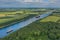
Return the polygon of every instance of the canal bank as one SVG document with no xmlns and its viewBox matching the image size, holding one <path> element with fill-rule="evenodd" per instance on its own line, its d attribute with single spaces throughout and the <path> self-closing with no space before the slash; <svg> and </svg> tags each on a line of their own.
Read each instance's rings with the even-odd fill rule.
<svg viewBox="0 0 60 40">
<path fill-rule="evenodd" d="M 37 15 L 41 17 L 38 18 L 34 17 L 24 21 L 16 24 L 9 27 L 8 27 L 1 29 L 0 30 L 0 38 L 2 38 L 6 36 L 15 31 L 19 30 L 19 29 L 24 27 L 32 23 L 33 22 L 37 21 L 38 20 L 46 17 L 52 14 L 52 12 L 48 12 L 48 13 L 40 15 Z M 7 34 L 8 29 L 9 30 L 13 30 L 13 31 Z"/>
<path fill-rule="evenodd" d="M 35 15 L 32 14 L 28 15 L 28 16 L 21 19 L 18 19 L 11 21 L 5 23 L 3 23 L 7 25 L 3 25 L 1 28 L 0 26 L 0 29 L 5 28 L 9 26 L 12 26 L 13 25 L 21 22 L 33 17 L 37 15 L 33 14 Z"/>
</svg>

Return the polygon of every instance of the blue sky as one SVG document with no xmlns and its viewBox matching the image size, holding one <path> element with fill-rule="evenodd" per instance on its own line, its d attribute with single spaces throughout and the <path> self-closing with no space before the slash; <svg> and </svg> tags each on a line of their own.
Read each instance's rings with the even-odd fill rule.
<svg viewBox="0 0 60 40">
<path fill-rule="evenodd" d="M 60 6 L 59 3 L 60 5 L 60 0 L 0 0 L 0 7 L 60 7 Z"/>
</svg>

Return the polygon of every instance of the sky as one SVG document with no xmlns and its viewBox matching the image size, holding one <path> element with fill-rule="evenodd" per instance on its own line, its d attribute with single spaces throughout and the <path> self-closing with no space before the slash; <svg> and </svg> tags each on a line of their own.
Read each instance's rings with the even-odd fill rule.
<svg viewBox="0 0 60 40">
<path fill-rule="evenodd" d="M 27 8 L 32 7 L 50 7 L 55 8 L 53 7 L 58 8 L 59 7 L 60 9 L 60 5 L 58 4 L 60 4 L 60 0 L 0 0 L 0 7 L 27 7 L 25 8 L 29 7 Z"/>
</svg>

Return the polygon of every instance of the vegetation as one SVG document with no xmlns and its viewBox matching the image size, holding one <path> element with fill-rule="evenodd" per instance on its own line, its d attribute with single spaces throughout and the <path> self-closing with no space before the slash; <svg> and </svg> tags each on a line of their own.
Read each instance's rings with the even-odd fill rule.
<svg viewBox="0 0 60 40">
<path fill-rule="evenodd" d="M 53 14 L 52 15 L 48 17 L 37 21 L 23 28 L 22 28 L 19 30 L 13 33 L 2 39 L 0 39 L 1 40 L 60 40 L 60 16 L 57 16 L 60 14 L 55 13 Z"/>
<path fill-rule="evenodd" d="M 16 10 L 16 9 L 14 10 L 14 9 L 10 9 L 10 10 L 9 9 L 5 9 L 4 10 L 2 9 L 2 10 L 0 10 L 0 28 L 2 28 L 12 24 L 15 24 L 17 21 L 20 22 L 21 20 L 24 20 L 27 19 L 37 15 L 42 14 L 47 11 L 45 9 L 43 13 L 43 10 L 41 12 L 40 9 L 37 9 L 37 10 L 33 9 L 30 10 L 30 9 L 27 9 L 27 10 L 26 9 L 23 10 L 21 9 L 21 10 Z M 37 10 L 39 10 L 37 11 Z M 10 11 L 11 10 L 11 11 Z M 30 16 L 30 17 L 29 17 Z"/>
<path fill-rule="evenodd" d="M 3 19 L 0 19 L 1 23 L 0 21 L 0 28 L 6 27 L 17 23 L 20 22 L 24 21 L 30 18 L 35 16 L 37 15 L 31 15 L 33 14 L 28 15 L 24 14 L 26 15 L 22 15 L 14 18 L 7 18 L 6 20 L 5 16 Z M 30 17 L 30 16 L 31 16 L 32 17 Z"/>
</svg>

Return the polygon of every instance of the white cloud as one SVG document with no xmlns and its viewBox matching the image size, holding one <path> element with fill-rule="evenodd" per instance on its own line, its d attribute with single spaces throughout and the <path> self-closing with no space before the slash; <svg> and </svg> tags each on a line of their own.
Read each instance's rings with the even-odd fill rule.
<svg viewBox="0 0 60 40">
<path fill-rule="evenodd" d="M 33 0 L 25 0 L 22 2 L 33 2 Z"/>
<path fill-rule="evenodd" d="M 40 2 L 42 0 L 17 0 L 15 1 L 24 2 Z"/>
<path fill-rule="evenodd" d="M 34 0 L 34 2 L 40 2 L 40 0 Z"/>
<path fill-rule="evenodd" d="M 55 3 L 59 0 L 49 0 L 50 3 Z"/>
<path fill-rule="evenodd" d="M 31 5 L 29 6 L 34 6 L 35 5 L 36 7 L 36 5 L 39 6 L 44 6 L 42 7 L 47 6 L 60 6 L 59 3 L 60 5 L 60 0 L 0 0 L 0 6 L 4 4 L 5 5 L 13 5 L 11 4 L 16 5 L 20 6 L 18 5 L 22 6 L 20 5 L 26 6 Z M 32 4 L 33 4 L 33 5 L 32 5 Z"/>
<path fill-rule="evenodd" d="M 25 0 L 22 2 L 40 2 L 41 3 L 45 1 L 43 0 Z"/>
</svg>

